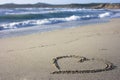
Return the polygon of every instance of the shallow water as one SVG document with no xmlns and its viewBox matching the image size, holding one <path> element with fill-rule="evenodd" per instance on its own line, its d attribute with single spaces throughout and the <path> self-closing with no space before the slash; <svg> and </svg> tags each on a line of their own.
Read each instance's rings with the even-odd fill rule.
<svg viewBox="0 0 120 80">
<path fill-rule="evenodd" d="M 28 34 L 39 32 L 51 31 L 51 30 L 67 28 L 69 27 L 80 26 L 90 24 L 96 23 L 100 23 L 109 21 L 110 18 L 120 18 L 120 10 L 118 9 L 114 10 L 100 9 L 79 9 L 61 8 L 15 8 L 13 9 L 0 9 L 0 38 L 16 36 Z"/>
</svg>

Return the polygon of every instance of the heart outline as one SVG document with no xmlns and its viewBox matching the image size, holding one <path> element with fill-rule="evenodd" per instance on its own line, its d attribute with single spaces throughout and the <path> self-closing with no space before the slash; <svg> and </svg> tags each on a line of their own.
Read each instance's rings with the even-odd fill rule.
<svg viewBox="0 0 120 80">
<path fill-rule="evenodd" d="M 55 71 L 50 74 L 74 74 L 78 73 L 76 74 L 81 73 L 79 74 L 84 73 L 93 73 L 107 71 L 112 70 L 116 68 L 116 66 L 114 66 L 114 64 L 108 61 L 101 59 L 97 59 L 93 58 L 89 59 L 85 57 L 81 56 L 71 55 L 67 56 L 61 56 L 54 58 L 53 59 L 53 63 L 58 70 L 59 71 Z M 80 59 L 79 62 L 89 61 L 90 60 L 95 61 L 93 60 L 102 61 L 106 66 L 103 68 L 98 69 L 86 70 L 61 70 L 60 65 L 59 67 L 58 61 L 59 59 L 63 59 L 64 58 L 76 58 Z"/>
</svg>

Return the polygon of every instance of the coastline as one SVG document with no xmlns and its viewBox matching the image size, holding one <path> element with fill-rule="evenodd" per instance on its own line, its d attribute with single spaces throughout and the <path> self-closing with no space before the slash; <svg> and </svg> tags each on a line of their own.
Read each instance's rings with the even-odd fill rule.
<svg viewBox="0 0 120 80">
<path fill-rule="evenodd" d="M 26 28 L 18 28 L 20 29 L 16 28 L 18 29 L 4 30 L 0 31 L 0 39 L 8 38 L 17 37 L 30 35 L 35 34 L 39 34 L 43 33 L 50 32 L 58 30 L 58 31 L 61 30 L 67 29 L 71 28 L 82 27 L 89 25 L 93 25 L 98 24 L 106 23 L 110 21 L 111 20 L 106 18 L 104 19 L 95 19 L 91 20 L 79 21 L 73 21 L 60 23 L 56 24 L 46 25 L 34 26 Z"/>
<path fill-rule="evenodd" d="M 119 44 L 120 38 L 120 30 L 119 32 L 120 26 L 120 19 L 111 19 L 111 21 L 106 23 L 87 25 L 82 27 L 78 27 L 60 30 L 56 30 L 48 32 L 41 33 L 28 35 L 16 37 L 1 39 L 0 40 L 0 44 L 3 46 L 0 46 L 0 74 L 0 78 L 3 80 L 35 80 L 33 79 L 40 80 L 51 80 L 49 79 L 56 80 L 73 80 L 77 79 L 86 80 L 94 80 L 98 79 L 103 80 L 109 79 L 110 80 L 119 80 L 120 68 L 119 60 L 120 54 L 119 55 L 120 49 L 120 42 Z M 74 55 L 83 56 L 89 58 L 98 58 L 112 62 L 117 68 L 113 70 L 95 73 L 75 74 L 76 75 L 70 74 L 61 74 L 59 75 L 55 74 L 55 75 L 49 73 L 56 71 L 57 70 L 53 64 L 52 61 L 53 58 L 61 56 L 65 56 L 67 55 Z M 69 68 L 72 69 L 80 69 L 79 65 L 75 67 L 72 62 L 73 65 L 65 65 L 70 63 L 63 62 L 67 60 L 63 60 L 61 61 L 63 68 L 71 67 Z M 99 66 L 101 68 L 99 64 L 95 63 L 97 65 L 90 65 L 82 66 L 83 69 L 88 67 L 89 66 L 93 68 L 97 66 L 98 67 Z M 104 68 L 104 66 L 102 63 L 101 66 L 103 65 Z"/>
</svg>

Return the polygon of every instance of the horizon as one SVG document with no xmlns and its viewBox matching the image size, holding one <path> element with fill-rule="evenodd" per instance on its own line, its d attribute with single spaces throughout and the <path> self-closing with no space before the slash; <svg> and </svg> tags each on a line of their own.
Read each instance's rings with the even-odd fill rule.
<svg viewBox="0 0 120 80">
<path fill-rule="evenodd" d="M 92 1 L 88 0 L 84 1 L 85 0 L 73 0 L 75 1 L 69 0 L 70 1 L 66 0 L 62 1 L 54 0 L 31 0 L 27 1 L 21 0 L 12 0 L 10 1 L 0 0 L 0 5 L 3 4 L 13 4 L 11 3 L 16 4 L 33 4 L 40 3 L 53 4 L 84 4 L 97 3 L 120 3 L 120 0 L 109 0 L 103 1 L 105 0 L 101 0 L 95 1 L 97 0 L 90 0 Z"/>
<path fill-rule="evenodd" d="M 65 4 L 52 4 L 53 3 L 37 2 L 37 3 L 3 3 L 3 4 L 0 4 L 0 5 L 5 5 L 5 4 L 37 4 L 37 3 L 43 3 L 43 4 L 51 4 L 51 5 L 65 5 Z M 97 3 L 94 2 L 93 3 L 66 3 L 66 4 L 94 4 L 94 3 L 97 4 Z M 120 2 L 119 3 L 116 2 L 116 3 L 110 3 L 110 4 L 120 4 Z M 103 2 L 103 5 L 104 3 L 108 3 L 108 2 Z M 101 4 L 102 4 L 102 1 Z M 99 3 L 98 4 L 99 4 Z"/>
</svg>

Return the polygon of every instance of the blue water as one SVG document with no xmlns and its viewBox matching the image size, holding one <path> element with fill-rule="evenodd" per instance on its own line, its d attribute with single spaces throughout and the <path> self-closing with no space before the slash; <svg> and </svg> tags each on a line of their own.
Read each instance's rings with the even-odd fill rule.
<svg viewBox="0 0 120 80">
<path fill-rule="evenodd" d="M 120 18 L 120 9 L 113 10 L 101 9 L 79 9 L 61 8 L 16 8 L 12 9 L 0 9 L 0 38 L 10 36 L 16 36 L 20 35 L 33 33 L 37 32 L 50 31 L 56 29 L 61 29 L 69 27 L 84 25 L 94 23 L 106 22 L 111 18 Z"/>
</svg>

